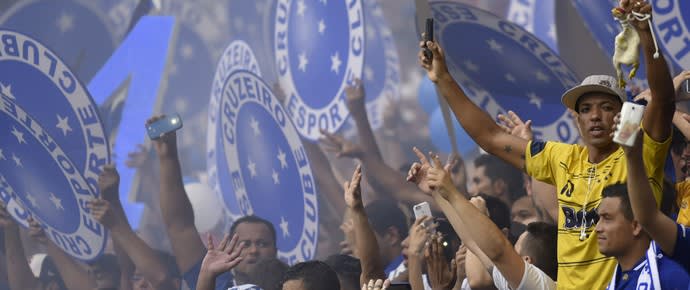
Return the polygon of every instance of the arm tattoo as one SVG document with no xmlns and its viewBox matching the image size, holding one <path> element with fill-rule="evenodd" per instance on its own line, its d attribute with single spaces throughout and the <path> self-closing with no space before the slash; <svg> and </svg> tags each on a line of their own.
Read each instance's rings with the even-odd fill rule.
<svg viewBox="0 0 690 290">
<path fill-rule="evenodd" d="M 507 153 L 511 153 L 512 151 L 512 146 L 508 145 L 507 144 L 504 148 L 504 151 Z"/>
</svg>

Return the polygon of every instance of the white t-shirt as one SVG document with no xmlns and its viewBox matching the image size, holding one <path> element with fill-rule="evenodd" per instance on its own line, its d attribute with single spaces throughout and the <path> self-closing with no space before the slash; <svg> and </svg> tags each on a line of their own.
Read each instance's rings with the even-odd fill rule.
<svg viewBox="0 0 690 290">
<path fill-rule="evenodd" d="M 525 266 L 523 276 L 519 286 L 515 289 L 511 289 L 507 280 L 495 266 L 492 273 L 494 284 L 499 290 L 556 290 L 556 283 L 546 274 L 534 265 L 530 264 L 525 261 Z"/>
</svg>

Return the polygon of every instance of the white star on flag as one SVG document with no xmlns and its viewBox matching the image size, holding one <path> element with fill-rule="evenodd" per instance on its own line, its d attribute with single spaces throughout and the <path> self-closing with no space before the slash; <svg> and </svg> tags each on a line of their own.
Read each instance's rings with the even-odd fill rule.
<svg viewBox="0 0 690 290">
<path fill-rule="evenodd" d="M 12 158 L 15 163 L 17 167 L 23 167 L 23 164 L 20 158 L 13 153 L 12 156 Z"/>
<path fill-rule="evenodd" d="M 308 60 L 305 52 L 303 52 L 298 55 L 299 66 L 298 64 L 298 69 L 302 71 L 302 72 L 306 72 L 306 67 L 308 63 Z"/>
<path fill-rule="evenodd" d="M 331 71 L 335 72 L 337 74 L 339 73 L 339 69 L 342 63 L 339 57 L 339 53 L 336 51 L 334 55 L 331 56 Z"/>
<path fill-rule="evenodd" d="M 491 39 L 487 41 L 487 43 L 489 46 L 491 50 L 495 51 L 500 54 L 504 53 L 503 52 L 503 48 L 495 39 Z"/>
<path fill-rule="evenodd" d="M 468 70 L 474 72 L 478 72 L 479 68 L 479 66 L 475 64 L 470 60 L 468 60 L 464 62 L 464 64 Z"/>
<path fill-rule="evenodd" d="M 542 101 L 534 92 L 531 92 L 527 94 L 527 95 L 529 99 L 529 103 L 532 104 L 536 105 L 538 109 L 541 109 Z"/>
<path fill-rule="evenodd" d="M 251 159 L 248 159 L 248 164 L 247 166 L 250 172 L 250 174 L 252 178 L 256 176 L 257 176 L 256 165 Z"/>
<path fill-rule="evenodd" d="M 288 223 L 285 219 L 285 218 L 281 216 L 281 220 L 280 227 L 284 238 L 287 237 L 289 237 L 290 234 L 289 233 Z"/>
<path fill-rule="evenodd" d="M 61 203 L 61 199 L 57 198 L 54 194 L 55 193 L 50 192 L 49 194 L 50 196 L 49 198 L 50 200 L 54 205 L 56 209 L 64 210 L 64 208 Z"/>
<path fill-rule="evenodd" d="M 256 137 L 257 136 L 261 134 L 258 121 L 252 116 L 250 122 L 250 126 L 253 130 Z"/>
<path fill-rule="evenodd" d="M 63 135 L 66 136 L 68 131 L 72 131 L 72 129 L 69 125 L 68 117 L 66 117 L 62 118 L 59 114 L 57 115 L 58 121 L 56 127 L 62 130 L 63 131 Z"/>
<path fill-rule="evenodd" d="M 274 184 L 278 185 L 279 184 L 280 184 L 279 176 L 277 172 L 274 170 L 272 170 L 272 177 Z"/>
<path fill-rule="evenodd" d="M 304 16 L 304 12 L 306 9 L 307 8 L 305 4 L 304 5 L 304 1 L 300 0 L 297 4 L 297 14 L 300 16 Z"/>
<path fill-rule="evenodd" d="M 507 81 L 515 83 L 516 81 L 515 77 L 511 74 L 509 73 L 505 75 L 505 78 Z"/>
<path fill-rule="evenodd" d="M 0 83 L 0 92 L 6 97 L 14 100 L 15 98 L 11 91 L 11 85 L 5 85 L 2 83 Z"/>
<path fill-rule="evenodd" d="M 74 18 L 73 16 L 63 12 L 57 20 L 57 25 L 61 33 L 64 33 L 70 31 L 74 26 Z"/>
<path fill-rule="evenodd" d="M 318 30 L 319 34 L 324 35 L 324 34 L 326 27 L 325 23 L 323 19 L 321 19 L 318 24 Z"/>
<path fill-rule="evenodd" d="M 39 208 L 39 206 L 36 199 L 29 193 L 28 194 L 27 192 L 26 197 L 34 208 Z"/>
<path fill-rule="evenodd" d="M 373 70 L 369 65 L 365 65 L 364 72 L 365 80 L 370 81 L 374 81 L 374 74 Z"/>
<path fill-rule="evenodd" d="M 184 59 L 188 59 L 192 57 L 194 53 L 194 51 L 193 47 L 189 44 L 184 44 L 181 49 L 181 54 Z"/>
<path fill-rule="evenodd" d="M 542 71 L 538 70 L 535 75 L 537 79 L 538 80 L 542 81 L 547 82 L 549 81 L 549 77 L 545 74 Z"/>
<path fill-rule="evenodd" d="M 6 160 L 6 158 L 3 152 L 3 149 L 0 148 L 0 160 Z"/>
<path fill-rule="evenodd" d="M 21 144 L 26 144 L 26 141 L 24 140 L 23 133 L 17 130 L 16 127 L 13 126 L 12 134 L 16 137 L 17 141 Z"/>
<path fill-rule="evenodd" d="M 283 169 L 287 168 L 286 154 L 283 152 L 281 148 L 279 148 L 279 152 L 277 156 L 277 158 L 279 161 L 281 165 L 282 170 Z"/>
</svg>

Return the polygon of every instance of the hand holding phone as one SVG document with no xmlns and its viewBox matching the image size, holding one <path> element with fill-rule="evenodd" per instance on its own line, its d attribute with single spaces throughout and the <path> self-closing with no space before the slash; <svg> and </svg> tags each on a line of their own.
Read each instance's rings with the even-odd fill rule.
<svg viewBox="0 0 690 290">
<path fill-rule="evenodd" d="M 413 206 L 413 211 L 415 215 L 415 219 L 417 219 L 421 218 L 425 216 L 433 217 L 432 214 L 429 203 L 427 202 L 423 202 Z M 431 220 L 424 223 L 426 227 L 432 226 L 430 225 L 434 222 Z M 432 229 L 432 233 L 435 233 L 435 229 Z"/>
<path fill-rule="evenodd" d="M 177 114 L 172 114 L 174 115 L 166 116 L 150 124 L 146 127 L 149 138 L 153 140 L 157 139 L 161 137 L 167 133 L 173 132 L 179 130 L 183 125 L 181 117 Z"/>
<path fill-rule="evenodd" d="M 433 18 L 427 18 L 426 20 L 426 24 L 424 42 L 424 55 L 426 59 L 430 61 L 433 59 L 433 55 L 432 51 L 428 48 L 426 47 L 426 43 L 429 41 L 434 41 L 433 32 L 434 31 Z"/>
</svg>

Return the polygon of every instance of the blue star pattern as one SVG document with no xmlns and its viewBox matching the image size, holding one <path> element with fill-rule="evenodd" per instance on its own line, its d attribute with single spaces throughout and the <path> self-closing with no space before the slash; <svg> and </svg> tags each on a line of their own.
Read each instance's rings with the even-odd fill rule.
<svg viewBox="0 0 690 290">
<path fill-rule="evenodd" d="M 291 1 L 287 0 L 279 0 L 276 5 L 274 41 L 275 55 L 279 81 L 287 97 L 286 104 L 287 112 L 302 136 L 315 141 L 320 135 L 319 128 L 332 132 L 338 130 L 346 121 L 348 114 L 345 104 L 344 90 L 346 85 L 351 84 L 353 79 L 361 77 L 365 50 L 364 21 L 361 0 L 336 1 L 306 0 Z"/>
<path fill-rule="evenodd" d="M 573 0 L 573 4 L 577 9 L 585 24 L 603 51 L 612 58 L 615 51 L 615 38 L 622 30 L 620 23 L 611 15 L 611 10 L 619 5 L 617 0 L 594 1 L 578 0 Z M 643 56 L 641 53 L 640 65 L 636 75 L 629 83 L 642 89 L 648 88 L 646 77 L 646 71 L 645 64 L 643 60 Z M 627 71 L 625 74 L 627 80 Z"/>
<path fill-rule="evenodd" d="M 82 0 L 30 0 L 26 1 L 19 1 L 0 16 L 0 27 L 20 31 L 37 39 L 52 49 L 56 54 L 61 56 L 65 63 L 72 68 L 77 78 L 86 81 L 90 80 L 114 51 L 118 40 L 114 31 L 114 27 L 104 12 L 98 7 L 94 1 Z M 37 26 L 37 21 L 43 22 Z"/>
<path fill-rule="evenodd" d="M 69 159 L 73 161 L 86 180 L 90 190 L 97 193 L 97 180 L 102 166 L 110 162 L 110 153 L 107 140 L 97 108 L 88 92 L 71 71 L 56 54 L 37 41 L 17 32 L 0 29 L 0 36 L 3 40 L 0 47 L 0 94 L 3 98 L 19 105 L 31 115 L 35 121 L 43 127 L 65 151 Z M 19 128 L 11 128 L 8 132 L 16 137 L 19 142 L 28 138 L 22 135 Z"/>
<path fill-rule="evenodd" d="M 653 6 L 653 19 L 652 23 L 655 30 L 658 43 L 672 62 L 677 71 L 690 69 L 690 2 L 678 0 L 663 1 L 655 0 L 651 2 Z"/>
<path fill-rule="evenodd" d="M 273 84 L 276 79 L 273 57 L 273 36 L 275 17 L 274 0 L 255 0 L 251 1 L 241 0 L 229 0 L 227 5 L 228 7 L 228 14 L 227 18 L 230 19 L 230 40 L 243 40 L 251 47 L 257 59 L 263 60 L 259 64 L 262 76 L 269 84 Z"/>
<path fill-rule="evenodd" d="M 431 4 L 432 12 L 435 20 L 438 39 L 444 49 L 451 73 L 474 102 L 494 117 L 511 109 L 526 119 L 532 119 L 535 138 L 545 138 L 570 143 L 574 142 L 579 136 L 570 115 L 560 101 L 561 94 L 578 83 L 576 76 L 556 54 L 534 36 L 517 25 L 482 10 L 456 2 L 438 1 Z M 467 41 L 458 35 L 473 35 L 472 41 Z"/>
<path fill-rule="evenodd" d="M 216 157 L 225 155 L 222 138 L 218 138 L 222 133 L 220 124 L 217 117 L 222 113 L 220 105 L 223 91 L 223 86 L 226 80 L 231 73 L 236 70 L 243 69 L 249 70 L 259 76 L 261 76 L 260 68 L 254 53 L 250 46 L 245 41 L 239 40 L 235 40 L 229 44 L 218 63 L 212 86 L 208 110 L 207 149 L 207 171 L 209 178 L 209 184 L 224 201 L 228 216 L 232 221 L 242 216 L 234 195 L 230 181 L 231 179 L 226 166 L 222 166 L 223 160 Z"/>
<path fill-rule="evenodd" d="M 106 230 L 91 216 L 86 203 L 97 196 L 81 173 L 79 169 L 45 129 L 23 109 L 10 98 L 3 96 L 0 117 L 0 132 L 5 132 L 2 136 L 12 136 L 2 141 L 3 153 L 11 158 L 0 159 L 0 191 L 7 194 L 24 208 L 45 228 L 47 236 L 60 248 L 75 258 L 86 261 L 94 260 L 103 252 L 107 238 Z"/>
<path fill-rule="evenodd" d="M 223 88 L 221 105 L 222 111 L 220 118 L 224 155 L 216 157 L 222 159 L 228 172 L 232 190 L 226 191 L 222 188 L 224 194 L 234 193 L 236 201 L 243 215 L 256 215 L 267 219 L 279 229 L 277 237 L 279 258 L 291 264 L 302 261 L 313 259 L 315 254 L 318 235 L 318 206 L 313 174 L 298 132 L 269 86 L 257 74 L 244 70 L 235 70 L 227 78 Z M 225 197 L 226 202 L 233 199 Z"/>
</svg>

